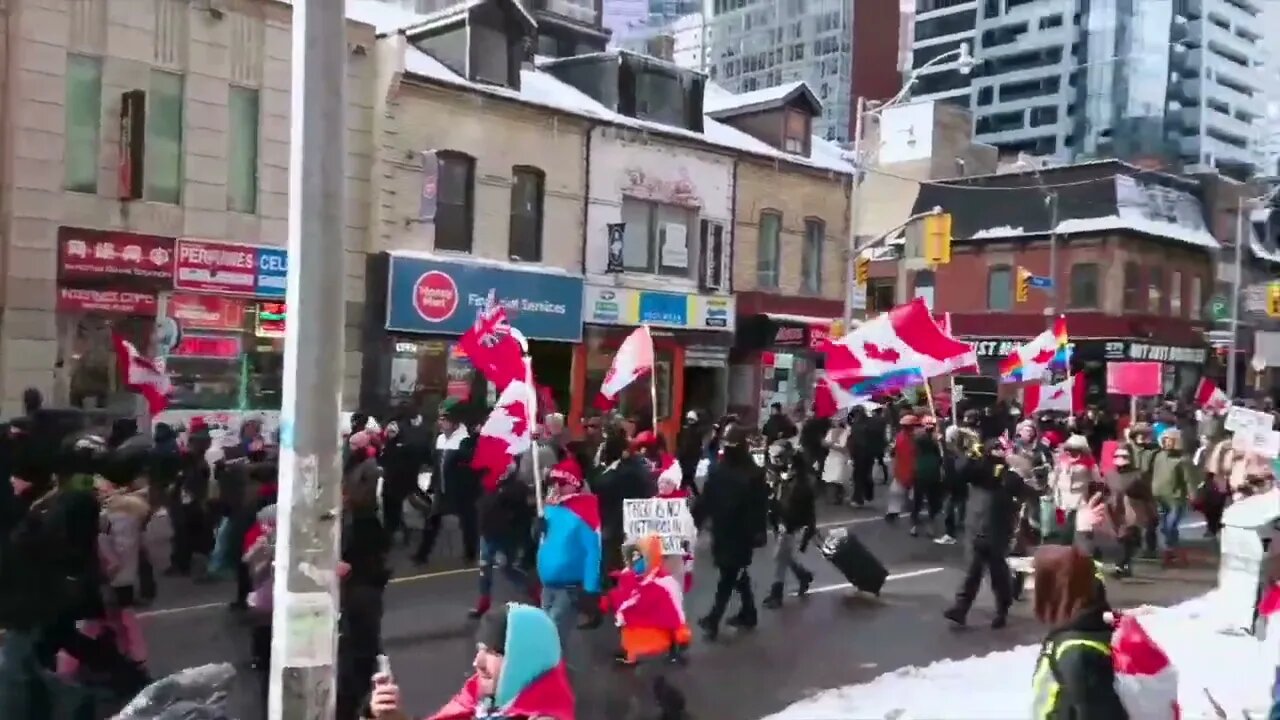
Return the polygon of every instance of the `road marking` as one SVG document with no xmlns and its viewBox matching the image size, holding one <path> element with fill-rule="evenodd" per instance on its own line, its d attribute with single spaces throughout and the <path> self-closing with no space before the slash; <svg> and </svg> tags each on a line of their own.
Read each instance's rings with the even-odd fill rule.
<svg viewBox="0 0 1280 720">
<path fill-rule="evenodd" d="M 891 574 L 886 578 L 886 582 L 891 581 L 907 579 L 939 573 L 944 571 L 947 568 L 939 567 L 930 568 Z M 847 582 L 808 589 L 808 594 L 828 592 L 852 587 L 852 584 Z"/>
<path fill-rule="evenodd" d="M 816 524 L 816 528 L 823 529 L 833 527 L 840 527 L 852 525 L 858 525 L 878 521 L 882 521 L 883 517 L 860 517 L 841 520 L 834 520 Z"/>
</svg>

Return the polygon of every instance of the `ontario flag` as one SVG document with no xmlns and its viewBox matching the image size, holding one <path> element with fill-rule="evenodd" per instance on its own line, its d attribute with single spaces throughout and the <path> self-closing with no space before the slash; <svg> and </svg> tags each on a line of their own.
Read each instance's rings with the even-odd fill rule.
<svg viewBox="0 0 1280 720">
<path fill-rule="evenodd" d="M 536 401 L 531 388 L 523 379 L 510 380 L 502 391 L 497 403 L 480 429 L 476 442 L 471 467 L 482 472 L 482 482 L 487 492 L 493 491 L 514 460 L 530 448 L 532 441 L 531 412 Z"/>
<path fill-rule="evenodd" d="M 1177 672 L 1167 655 L 1155 642 L 1140 624 L 1138 617 L 1131 614 L 1121 614 L 1112 638 L 1112 649 L 1116 691 L 1129 717 L 1147 720 L 1179 720 L 1181 715 L 1178 700 L 1178 683 Z"/>
<path fill-rule="evenodd" d="M 596 407 L 604 412 L 616 406 L 618 397 L 623 390 L 637 380 L 652 372 L 654 361 L 654 350 L 652 338 L 647 326 L 642 326 L 631 333 L 619 348 L 603 381 L 595 401 Z"/>
<path fill-rule="evenodd" d="M 1024 388 L 1023 407 L 1025 414 L 1029 415 L 1040 412 L 1058 411 L 1073 415 L 1084 408 L 1086 384 L 1081 374 L 1076 374 L 1057 384 L 1046 384 L 1038 383 L 1029 385 Z"/>
<path fill-rule="evenodd" d="M 1223 413 L 1230 405 L 1230 400 L 1226 393 L 1210 380 L 1202 377 L 1197 388 L 1195 400 L 1203 409 L 1216 413 Z"/>
<path fill-rule="evenodd" d="M 973 352 L 973 347 L 954 338 L 940 328 L 921 297 L 897 307 L 872 319 L 838 340 L 827 340 L 819 350 L 824 353 L 827 376 L 843 388 L 859 393 L 858 387 L 866 388 L 915 382 L 949 372 L 953 362 Z"/>
<path fill-rule="evenodd" d="M 1014 349 L 1012 353 L 1000 363 L 999 371 L 1002 382 L 1018 382 L 1039 380 L 1048 376 L 1055 370 L 1069 370 L 1068 365 L 1070 348 L 1065 317 L 1060 315 L 1055 321 L 1053 327 L 1027 342 Z"/>
<path fill-rule="evenodd" d="M 163 411 L 168 405 L 168 396 L 172 390 L 168 376 L 156 361 L 143 356 L 132 343 L 117 334 L 113 333 L 112 338 L 118 370 L 122 384 L 130 391 L 142 395 L 146 400 L 150 414 L 155 415 Z"/>
<path fill-rule="evenodd" d="M 502 393 L 511 382 L 525 380 L 524 349 L 510 324 L 505 310 L 497 301 L 495 292 L 491 290 L 472 327 L 459 337 L 459 346 L 476 369 Z"/>
</svg>

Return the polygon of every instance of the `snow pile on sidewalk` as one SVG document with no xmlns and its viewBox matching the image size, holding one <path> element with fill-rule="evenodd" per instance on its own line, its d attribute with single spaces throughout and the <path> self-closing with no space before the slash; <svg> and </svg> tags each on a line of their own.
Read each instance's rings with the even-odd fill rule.
<svg viewBox="0 0 1280 720">
<path fill-rule="evenodd" d="M 765 720 L 847 720 L 851 718 L 895 718 L 899 720 L 999 720 L 1025 718 L 1031 706 L 1031 678 L 1039 646 L 1027 645 L 981 657 L 941 661 L 925 667 L 908 667 L 881 676 L 869 683 L 832 689 L 794 704 Z M 1217 716 L 1205 693 L 1206 687 L 1230 718 L 1242 718 L 1245 710 L 1255 717 L 1265 717 L 1270 706 L 1269 695 L 1276 672 L 1266 657 L 1262 643 L 1250 636 L 1235 636 L 1215 632 L 1217 625 L 1211 620 L 1212 594 L 1168 608 L 1156 609 L 1142 616 L 1142 624 L 1167 653 L 1178 670 L 1180 701 L 1184 718 L 1209 718 Z"/>
</svg>

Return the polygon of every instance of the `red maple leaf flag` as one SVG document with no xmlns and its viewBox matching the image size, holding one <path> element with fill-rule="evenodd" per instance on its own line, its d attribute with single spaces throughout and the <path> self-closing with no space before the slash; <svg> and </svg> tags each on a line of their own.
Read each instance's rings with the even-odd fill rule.
<svg viewBox="0 0 1280 720">
<path fill-rule="evenodd" d="M 495 293 L 491 291 L 474 324 L 459 339 L 459 345 L 474 367 L 501 392 L 512 382 L 524 378 L 523 348 L 514 335 L 505 310 L 496 300 Z"/>
<path fill-rule="evenodd" d="M 871 342 L 864 342 L 863 349 L 866 357 L 873 360 L 889 363 L 896 363 L 901 357 L 899 353 L 892 348 L 883 349 Z"/>
<path fill-rule="evenodd" d="M 117 334 L 113 333 L 112 338 L 121 382 L 129 391 L 142 395 L 147 402 L 149 411 L 153 416 L 163 411 L 168 405 L 168 396 L 171 391 L 171 385 L 167 374 L 157 362 L 142 355 L 134 345 Z"/>
<path fill-rule="evenodd" d="M 513 462 L 531 447 L 531 409 L 536 402 L 531 387 L 522 380 L 513 380 L 503 390 L 497 403 L 480 429 L 472 460 L 472 467 L 482 472 L 482 481 L 487 491 L 493 491 Z"/>
<path fill-rule="evenodd" d="M 1024 413 L 1030 415 L 1040 412 L 1049 412 L 1053 411 L 1074 414 L 1083 410 L 1084 406 L 1086 385 L 1081 375 L 1077 374 L 1059 383 L 1050 385 L 1035 383 L 1025 386 L 1023 399 Z"/>
<path fill-rule="evenodd" d="M 1047 348 L 1042 350 L 1033 356 L 1033 362 L 1039 365 L 1048 365 L 1056 355 L 1055 349 Z"/>
</svg>

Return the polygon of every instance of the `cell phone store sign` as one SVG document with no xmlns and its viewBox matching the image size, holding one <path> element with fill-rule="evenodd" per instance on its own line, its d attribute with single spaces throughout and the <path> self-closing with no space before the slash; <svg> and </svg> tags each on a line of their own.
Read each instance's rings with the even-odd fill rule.
<svg viewBox="0 0 1280 720">
<path fill-rule="evenodd" d="M 177 240 L 175 257 L 174 280 L 175 289 L 199 293 L 209 293 L 277 299 L 285 298 L 288 265 L 286 249 L 277 247 L 187 239 Z"/>
</svg>

